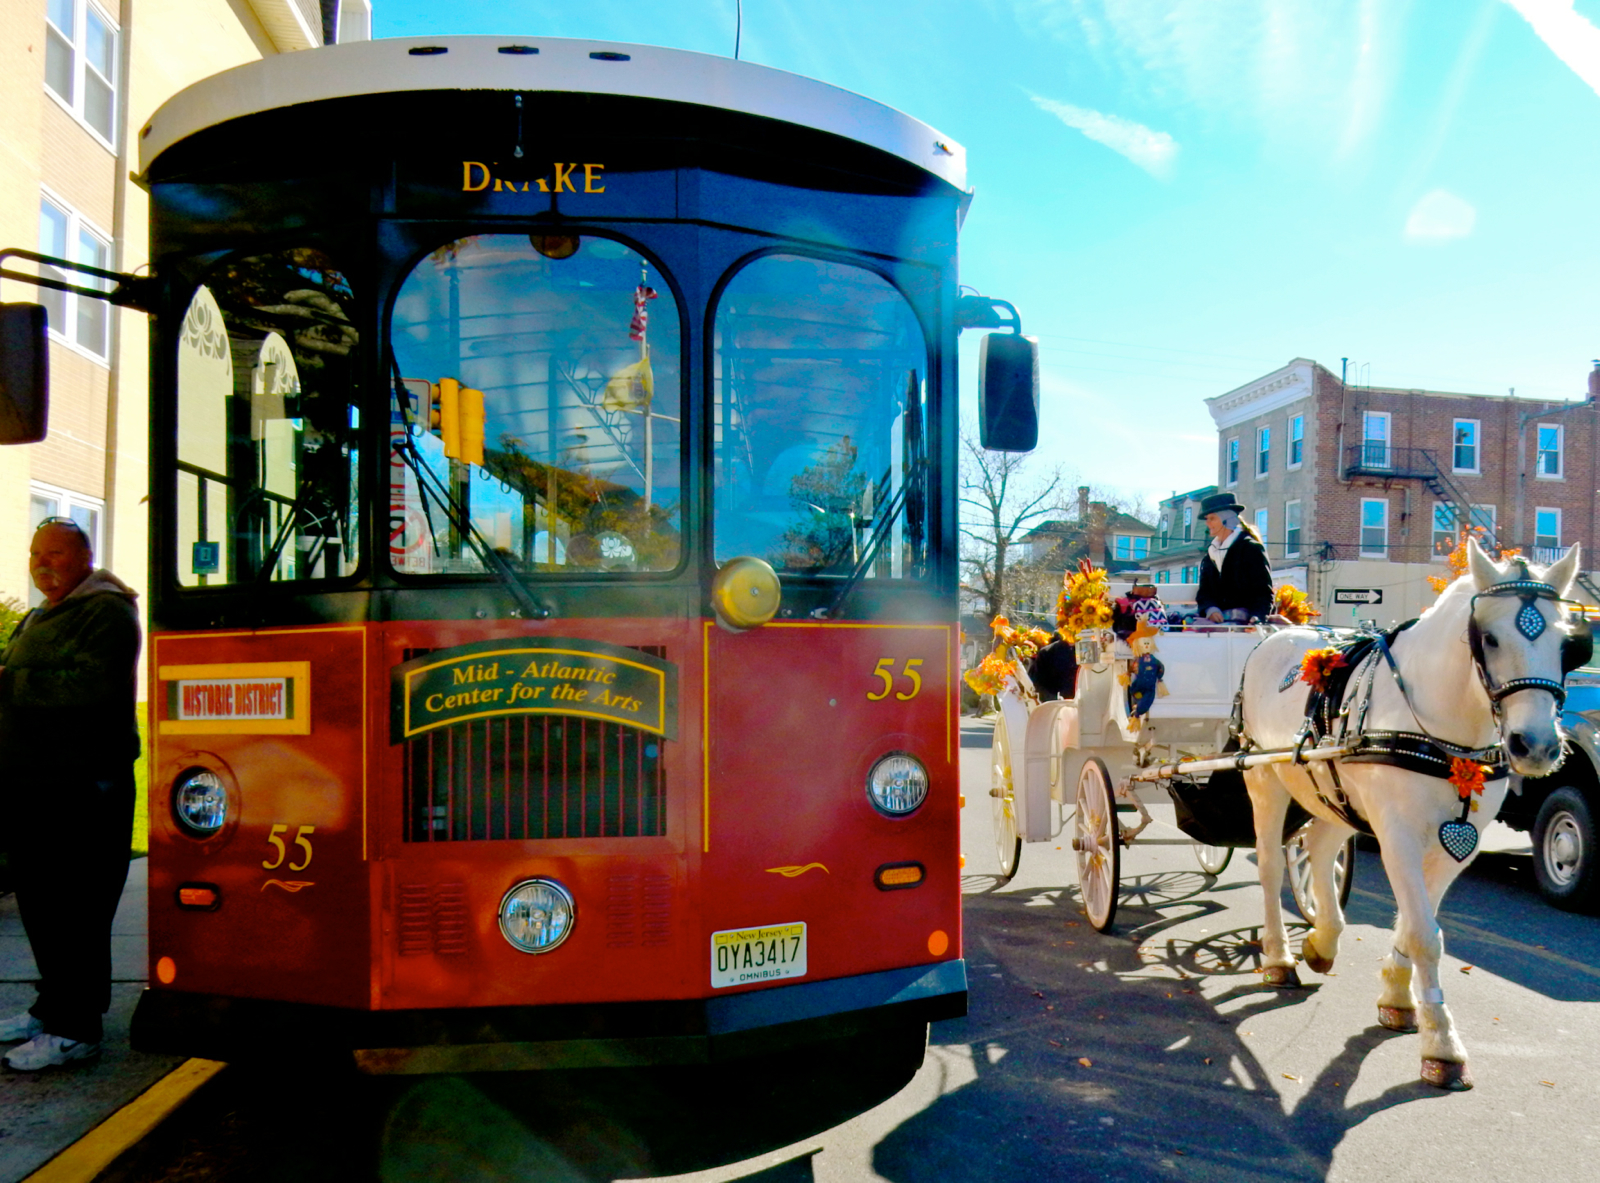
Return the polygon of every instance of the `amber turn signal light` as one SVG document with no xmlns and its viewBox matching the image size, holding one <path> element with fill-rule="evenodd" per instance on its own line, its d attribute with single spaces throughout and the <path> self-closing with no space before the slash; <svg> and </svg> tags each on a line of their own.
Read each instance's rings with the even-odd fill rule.
<svg viewBox="0 0 1600 1183">
<path fill-rule="evenodd" d="M 907 889 L 920 885 L 925 877 L 925 870 L 922 864 L 915 862 L 885 864 L 879 867 L 875 873 L 875 883 L 878 888 L 885 891 Z"/>
<path fill-rule="evenodd" d="M 177 893 L 177 902 L 179 907 L 184 909 L 214 911 L 220 906 L 220 890 L 213 884 L 187 883 L 179 886 Z"/>
</svg>

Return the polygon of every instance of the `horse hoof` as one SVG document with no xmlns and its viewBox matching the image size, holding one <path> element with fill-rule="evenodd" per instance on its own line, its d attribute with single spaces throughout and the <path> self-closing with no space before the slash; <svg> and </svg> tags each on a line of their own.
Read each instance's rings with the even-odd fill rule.
<svg viewBox="0 0 1600 1183">
<path fill-rule="evenodd" d="M 1465 1063 L 1445 1061 L 1437 1059 L 1426 1058 L 1422 1060 L 1421 1079 L 1425 1082 L 1436 1087 L 1451 1091 L 1465 1091 L 1474 1088 L 1474 1083 L 1469 1068 Z"/>
<path fill-rule="evenodd" d="M 1418 1029 L 1416 1019 L 1416 1012 L 1414 1008 L 1403 1008 L 1379 1005 L 1379 1023 L 1383 1028 L 1404 1033 L 1415 1033 Z"/>
<path fill-rule="evenodd" d="M 1278 988 L 1298 988 L 1302 985 L 1296 970 L 1293 966 L 1269 966 L 1264 971 L 1264 980 L 1267 985 Z"/>
<path fill-rule="evenodd" d="M 1308 938 L 1302 943 L 1301 957 L 1312 971 L 1320 975 L 1325 975 L 1332 969 L 1334 962 L 1332 958 L 1322 956 Z"/>
</svg>

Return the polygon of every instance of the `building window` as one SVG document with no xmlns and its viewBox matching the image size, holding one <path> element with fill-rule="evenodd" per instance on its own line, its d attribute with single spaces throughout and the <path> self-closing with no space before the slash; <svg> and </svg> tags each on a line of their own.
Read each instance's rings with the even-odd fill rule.
<svg viewBox="0 0 1600 1183">
<path fill-rule="evenodd" d="M 1226 481 L 1227 485 L 1232 486 L 1237 484 L 1239 475 L 1239 441 L 1236 437 L 1227 441 Z"/>
<path fill-rule="evenodd" d="M 1299 468 L 1303 462 L 1304 428 L 1304 416 L 1293 416 L 1290 421 L 1287 467 L 1291 469 Z"/>
<path fill-rule="evenodd" d="M 1301 544 L 1301 523 L 1302 503 L 1297 500 L 1285 502 L 1284 513 L 1284 525 L 1285 529 L 1284 552 L 1286 557 L 1295 557 L 1300 554 Z"/>
<path fill-rule="evenodd" d="M 1535 509 L 1534 561 L 1545 566 L 1554 562 L 1561 557 L 1561 512 L 1560 508 L 1540 507 Z"/>
<path fill-rule="evenodd" d="M 1164 548 L 1167 547 L 1169 540 L 1169 516 L 1164 513 L 1160 519 L 1160 547 Z"/>
<path fill-rule="evenodd" d="M 84 0 L 46 0 L 45 81 L 48 90 L 111 147 L 116 145 L 118 30 L 114 22 L 94 4 Z"/>
<path fill-rule="evenodd" d="M 1258 429 L 1256 473 L 1257 477 L 1266 475 L 1270 467 L 1270 427 L 1264 426 Z"/>
<path fill-rule="evenodd" d="M 1150 540 L 1148 536 L 1132 536 L 1132 555 L 1134 560 L 1141 561 L 1148 557 Z"/>
<path fill-rule="evenodd" d="M 75 522 L 86 534 L 97 559 L 103 554 L 103 539 L 104 501 L 38 482 L 30 484 L 29 531 L 49 517 L 66 517 Z M 29 607 L 36 607 L 44 602 L 44 597 L 37 589 L 29 587 Z"/>
<path fill-rule="evenodd" d="M 1362 499 L 1361 506 L 1360 552 L 1363 557 L 1387 557 L 1388 503 L 1387 499 Z"/>
<path fill-rule="evenodd" d="M 1560 478 L 1563 474 L 1562 458 L 1563 432 L 1562 426 L 1557 424 L 1539 424 L 1538 429 L 1538 450 L 1536 476 L 1543 478 Z"/>
<path fill-rule="evenodd" d="M 1266 508 L 1256 510 L 1254 523 L 1255 529 L 1264 546 L 1268 543 L 1269 536 L 1268 531 L 1269 514 Z"/>
<path fill-rule="evenodd" d="M 1474 473 L 1479 471 L 1479 420 L 1457 419 L 1453 421 L 1452 439 L 1453 443 L 1452 461 L 1453 471 Z"/>
<path fill-rule="evenodd" d="M 1456 515 L 1451 503 L 1439 501 L 1434 503 L 1432 522 L 1432 557 L 1437 560 L 1441 560 L 1448 556 L 1455 547 L 1457 539 Z"/>
<path fill-rule="evenodd" d="M 1365 467 L 1387 469 L 1390 465 L 1389 449 L 1390 443 L 1390 416 L 1388 412 L 1364 412 L 1363 421 L 1363 451 L 1362 462 Z"/>
<path fill-rule="evenodd" d="M 1183 539 L 1185 542 L 1192 541 L 1193 513 L 1194 508 L 1192 504 L 1185 504 L 1183 511 Z"/>
<path fill-rule="evenodd" d="M 40 288 L 39 300 L 47 308 L 47 322 L 51 335 L 101 359 L 107 358 L 109 342 L 109 306 L 105 301 L 70 293 Z M 63 203 L 46 194 L 41 200 L 40 253 L 109 270 L 110 258 L 109 238 L 101 235 L 87 224 L 82 217 Z M 57 268 L 39 265 L 42 276 L 86 287 L 105 289 L 106 282 L 78 273 L 68 276 Z"/>
<path fill-rule="evenodd" d="M 1129 535 L 1115 535 L 1115 559 L 1125 561 L 1131 559 L 1131 540 Z"/>
<path fill-rule="evenodd" d="M 1488 535 L 1493 536 L 1495 532 L 1496 516 L 1496 506 L 1491 504 L 1485 505 L 1474 504 L 1470 508 L 1470 521 L 1471 525 L 1480 529 Z"/>
</svg>

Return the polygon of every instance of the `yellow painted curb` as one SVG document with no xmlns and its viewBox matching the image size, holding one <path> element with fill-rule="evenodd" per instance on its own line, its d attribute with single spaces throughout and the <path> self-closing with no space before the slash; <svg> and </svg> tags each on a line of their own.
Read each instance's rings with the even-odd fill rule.
<svg viewBox="0 0 1600 1183">
<path fill-rule="evenodd" d="M 192 1057 L 26 1178 L 22 1183 L 89 1183 L 105 1170 L 116 1158 L 151 1132 L 196 1091 L 227 1065 L 221 1062 Z"/>
</svg>

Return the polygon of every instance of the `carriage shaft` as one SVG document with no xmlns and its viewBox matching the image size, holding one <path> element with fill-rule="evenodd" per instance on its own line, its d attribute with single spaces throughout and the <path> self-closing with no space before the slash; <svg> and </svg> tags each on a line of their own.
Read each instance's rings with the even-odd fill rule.
<svg viewBox="0 0 1600 1183">
<path fill-rule="evenodd" d="M 1323 761 L 1339 758 L 1353 754 L 1354 748 L 1347 746 L 1300 749 L 1291 748 L 1162 764 L 1136 772 L 1129 778 L 1134 781 L 1151 782 L 1168 779 L 1176 775 L 1243 769 L 1269 764 L 1281 763 Z"/>
</svg>

